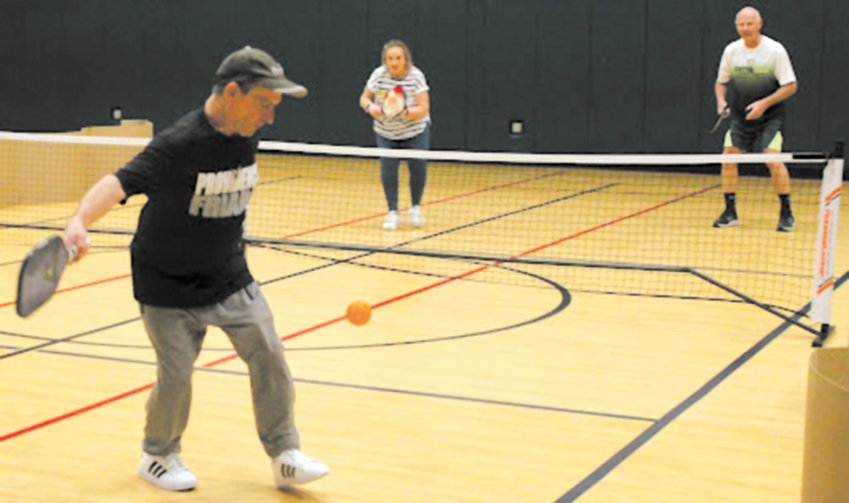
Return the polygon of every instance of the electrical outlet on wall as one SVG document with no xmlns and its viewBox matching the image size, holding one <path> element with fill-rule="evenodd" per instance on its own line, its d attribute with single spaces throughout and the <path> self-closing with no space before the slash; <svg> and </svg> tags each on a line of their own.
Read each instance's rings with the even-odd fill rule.
<svg viewBox="0 0 849 503">
<path fill-rule="evenodd" d="M 511 120 L 509 124 L 509 130 L 511 135 L 516 136 L 521 136 L 524 132 L 524 122 L 521 120 Z"/>
</svg>

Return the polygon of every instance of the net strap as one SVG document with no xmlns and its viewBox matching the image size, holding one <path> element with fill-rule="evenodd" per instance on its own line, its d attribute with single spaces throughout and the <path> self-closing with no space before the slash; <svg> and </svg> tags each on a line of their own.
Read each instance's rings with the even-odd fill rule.
<svg viewBox="0 0 849 503">
<path fill-rule="evenodd" d="M 830 157 L 826 154 L 818 153 L 736 154 L 549 154 L 486 152 L 473 152 L 450 150 L 422 150 L 394 149 L 271 141 L 260 141 L 259 148 L 264 152 L 318 154 L 365 158 L 386 157 L 450 161 L 550 165 L 611 165 L 615 166 L 711 164 L 733 163 L 744 164 L 767 163 L 788 163 L 821 164 Z M 88 144 L 144 147 L 150 140 L 146 138 L 100 137 L 47 133 L 32 133 L 0 132 L 0 141 L 37 142 L 72 144 Z"/>
</svg>

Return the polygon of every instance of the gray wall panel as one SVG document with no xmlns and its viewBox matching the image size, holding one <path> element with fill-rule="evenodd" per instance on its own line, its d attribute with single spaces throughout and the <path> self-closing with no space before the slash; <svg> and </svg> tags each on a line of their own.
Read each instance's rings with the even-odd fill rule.
<svg viewBox="0 0 849 503">
<path fill-rule="evenodd" d="M 536 103 L 539 126 L 537 130 L 537 150 L 541 152 L 574 152 L 586 150 L 589 140 L 588 124 L 591 99 L 592 74 L 590 64 L 590 32 L 591 0 L 544 0 L 541 4 L 537 43 L 538 59 L 539 91 L 544 97 Z"/>
<path fill-rule="evenodd" d="M 653 0 L 648 2 L 647 23 L 644 142 L 644 150 L 652 152 L 691 152 L 698 148 L 699 136 L 704 129 L 703 124 L 709 119 L 703 118 L 700 103 L 702 80 L 704 69 L 699 56 L 702 42 L 701 23 L 702 13 L 700 4 L 694 5 L 678 0 Z"/>
<path fill-rule="evenodd" d="M 646 35 L 645 31 L 646 1 L 596 0 L 592 2 L 591 45 L 592 86 L 590 90 L 591 107 L 589 124 L 590 140 L 587 146 L 593 151 L 640 152 L 643 148 L 645 101 L 645 49 Z"/>
<path fill-rule="evenodd" d="M 297 141 L 374 145 L 370 121 L 357 107 L 357 99 L 371 70 L 378 65 L 381 45 L 392 37 L 409 43 L 431 86 L 434 148 L 555 152 L 715 152 L 721 149 L 721 135 L 707 133 L 715 115 L 713 84 L 722 47 L 735 38 L 734 13 L 747 2 L 733 0 L 532 0 L 523 3 L 512 0 L 243 0 L 236 10 L 225 0 L 86 0 L 6 0 L 0 4 L 0 56 L 6 64 L 0 84 L 0 128 L 16 130 L 66 130 L 109 121 L 109 107 L 122 106 L 126 116 L 150 118 L 159 129 L 204 101 L 216 66 L 226 53 L 250 42 L 280 57 L 290 76 L 311 88 L 307 100 L 285 100 L 275 125 L 263 132 L 265 137 Z M 849 3 L 844 0 L 759 0 L 752 3 L 764 12 L 766 32 L 786 45 L 799 77 L 800 91 L 789 104 L 785 135 L 787 150 L 830 149 L 835 139 L 849 135 L 849 29 Z M 511 118 L 525 121 L 524 135 L 512 136 L 507 129 Z"/>
</svg>

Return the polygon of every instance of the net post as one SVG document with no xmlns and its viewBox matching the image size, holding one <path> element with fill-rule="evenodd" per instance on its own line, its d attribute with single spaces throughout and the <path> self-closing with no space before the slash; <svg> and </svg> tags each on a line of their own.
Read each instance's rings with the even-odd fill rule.
<svg viewBox="0 0 849 503">
<path fill-rule="evenodd" d="M 813 295 L 811 305 L 811 318 L 821 324 L 821 330 L 811 346 L 821 347 L 832 330 L 831 319 L 832 295 L 835 283 L 834 272 L 839 224 L 840 199 L 844 166 L 844 141 L 838 141 L 824 169 L 821 188 L 816 246 L 815 268 L 813 276 Z"/>
</svg>

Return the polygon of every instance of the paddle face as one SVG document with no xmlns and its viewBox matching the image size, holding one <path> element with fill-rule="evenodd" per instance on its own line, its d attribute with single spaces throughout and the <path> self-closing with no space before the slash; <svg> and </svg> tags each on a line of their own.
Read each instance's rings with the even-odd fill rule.
<svg viewBox="0 0 849 503">
<path fill-rule="evenodd" d="M 60 279 L 68 263 L 72 258 L 72 250 L 68 250 L 60 236 L 51 236 L 37 243 L 28 253 L 22 264 L 18 279 L 16 306 L 17 314 L 22 317 L 28 316 L 50 299 L 57 287 Z"/>
<path fill-rule="evenodd" d="M 382 105 L 382 113 L 384 117 L 384 120 L 390 121 L 401 115 L 406 109 L 406 97 L 402 85 L 397 85 L 385 95 Z"/>
</svg>

